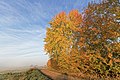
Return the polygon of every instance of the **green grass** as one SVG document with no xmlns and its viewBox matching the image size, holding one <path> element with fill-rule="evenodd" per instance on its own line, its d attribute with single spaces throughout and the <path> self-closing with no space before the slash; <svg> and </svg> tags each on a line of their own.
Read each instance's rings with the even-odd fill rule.
<svg viewBox="0 0 120 80">
<path fill-rule="evenodd" d="M 25 72 L 18 72 L 14 73 L 10 72 L 11 73 L 0 74 L 0 80 L 52 80 L 50 78 L 41 73 L 42 72 L 38 69 L 31 69 Z"/>
</svg>

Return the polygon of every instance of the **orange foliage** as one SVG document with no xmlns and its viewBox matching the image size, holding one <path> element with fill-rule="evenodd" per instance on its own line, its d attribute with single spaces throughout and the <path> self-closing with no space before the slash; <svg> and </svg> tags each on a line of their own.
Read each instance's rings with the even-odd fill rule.
<svg viewBox="0 0 120 80">
<path fill-rule="evenodd" d="M 46 36 L 45 41 L 45 50 L 50 57 L 50 59 L 48 62 L 48 66 L 53 67 L 54 64 L 54 68 L 58 67 L 61 70 L 72 72 L 80 72 L 80 71 L 92 73 L 97 73 L 101 75 L 109 75 L 114 74 L 116 75 L 120 73 L 120 43 L 118 40 L 118 39 L 120 36 L 120 23 L 116 21 L 119 19 L 120 15 L 119 9 L 120 10 L 119 4 L 117 0 L 111 1 L 113 0 L 105 2 L 104 1 L 99 4 L 95 3 L 89 4 L 87 8 L 84 10 L 83 15 L 79 13 L 79 11 L 78 10 L 74 10 L 70 11 L 68 15 L 64 12 L 62 12 L 57 15 L 51 20 L 50 24 L 50 28 L 47 28 Z M 51 60 L 52 58 L 52 62 Z"/>
<path fill-rule="evenodd" d="M 52 67 L 51 60 L 50 58 L 47 63 L 47 65 L 50 69 Z"/>
</svg>

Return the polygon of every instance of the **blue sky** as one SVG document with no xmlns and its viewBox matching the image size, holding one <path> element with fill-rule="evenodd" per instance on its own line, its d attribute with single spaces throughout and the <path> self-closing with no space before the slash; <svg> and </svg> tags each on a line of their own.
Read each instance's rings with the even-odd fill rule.
<svg viewBox="0 0 120 80">
<path fill-rule="evenodd" d="M 88 2 L 93 1 L 91 0 L 0 0 L 0 67 L 24 66 L 28 66 L 32 64 L 35 65 L 45 65 L 47 60 L 48 60 L 48 56 L 46 54 L 45 56 L 44 47 L 43 49 L 44 44 L 43 39 L 44 41 L 46 31 L 46 27 L 49 27 L 49 21 L 58 13 L 62 11 L 68 12 L 73 9 L 77 9 L 81 12 L 82 12 L 84 7 L 86 6 Z"/>
</svg>

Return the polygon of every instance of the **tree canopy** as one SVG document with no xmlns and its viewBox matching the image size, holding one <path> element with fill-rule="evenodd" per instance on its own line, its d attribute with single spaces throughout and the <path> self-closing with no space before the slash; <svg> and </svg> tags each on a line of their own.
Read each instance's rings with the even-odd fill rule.
<svg viewBox="0 0 120 80">
<path fill-rule="evenodd" d="M 101 75 L 112 76 L 118 76 L 119 73 L 120 75 L 120 5 L 119 0 L 103 0 L 102 2 L 98 3 L 89 3 L 83 13 L 81 13 L 77 10 L 71 10 L 67 15 L 64 11 L 58 14 L 52 19 L 50 23 L 50 27 L 48 28 L 47 29 L 45 41 L 45 50 L 50 57 L 51 61 L 54 61 L 53 66 L 54 64 L 54 68 L 59 70 L 71 72 L 80 72 L 80 71 L 92 73 L 96 73 Z"/>
</svg>

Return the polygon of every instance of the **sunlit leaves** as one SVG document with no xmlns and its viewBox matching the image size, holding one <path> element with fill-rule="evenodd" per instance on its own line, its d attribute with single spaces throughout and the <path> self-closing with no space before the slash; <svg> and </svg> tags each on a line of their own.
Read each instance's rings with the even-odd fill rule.
<svg viewBox="0 0 120 80">
<path fill-rule="evenodd" d="M 72 49 L 70 48 L 74 45 L 75 41 L 75 35 L 76 37 L 75 33 L 78 29 L 78 28 L 80 25 L 82 21 L 82 19 L 81 14 L 77 11 L 79 10 L 72 10 L 67 16 L 65 12 L 62 12 L 58 14 L 51 20 L 50 24 L 50 28 L 47 28 L 46 36 L 45 41 L 46 42 L 45 46 L 45 50 L 49 55 L 52 58 L 56 59 L 56 62 L 58 62 L 59 67 L 64 67 L 65 69 L 65 64 L 66 64 L 70 61 L 67 59 L 71 56 L 67 55 L 70 53 Z"/>
</svg>

